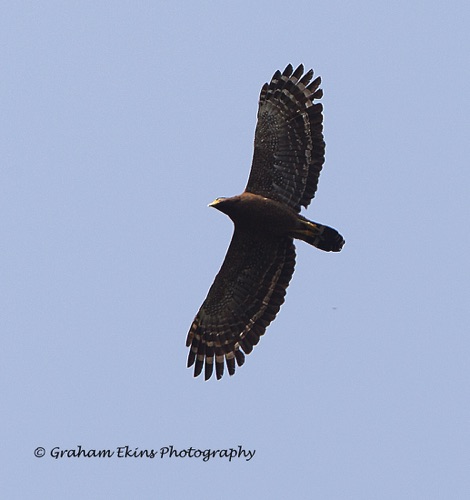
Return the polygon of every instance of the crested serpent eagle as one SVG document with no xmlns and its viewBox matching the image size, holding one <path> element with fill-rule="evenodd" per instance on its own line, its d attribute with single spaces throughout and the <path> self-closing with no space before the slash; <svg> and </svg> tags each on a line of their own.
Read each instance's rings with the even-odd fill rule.
<svg viewBox="0 0 470 500">
<path fill-rule="evenodd" d="M 234 233 L 223 264 L 190 328 L 186 343 L 189 348 L 188 367 L 194 366 L 194 376 L 199 376 L 204 366 L 205 380 L 210 378 L 214 369 L 218 380 L 222 377 L 226 363 L 229 375 L 234 375 L 236 363 L 241 366 L 280 309 L 295 267 L 295 250 L 293 239 L 300 239 L 322 250 L 339 252 L 345 241 L 335 229 L 309 220 L 299 214 L 301 207 L 307 207 L 314 195 L 324 160 L 325 145 L 322 132 L 322 104 L 314 102 L 321 98 L 320 76 L 313 80 L 313 70 L 305 72 L 302 64 L 294 71 L 290 63 L 283 72 L 277 71 L 261 90 L 254 143 L 254 153 L 250 175 L 244 193 L 230 198 L 218 198 L 209 205 L 228 215 L 234 223 Z"/>
</svg>

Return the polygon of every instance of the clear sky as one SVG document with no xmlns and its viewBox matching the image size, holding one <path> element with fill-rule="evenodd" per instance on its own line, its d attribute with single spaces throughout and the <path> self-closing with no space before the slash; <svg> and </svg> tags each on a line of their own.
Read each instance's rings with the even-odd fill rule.
<svg viewBox="0 0 470 500">
<path fill-rule="evenodd" d="M 2 420 L 0 483 L 3 498 L 178 499 L 292 498 L 301 499 L 469 499 L 470 495 L 469 160 L 470 7 L 467 1 L 244 1 L 3 2 L 0 12 L 1 104 L 0 123 L 1 331 L 0 373 Z M 347 242 L 341 254 L 326 254 L 299 242 L 295 274 L 280 314 L 234 377 L 205 382 L 186 368 L 186 333 L 223 259 L 233 229 L 229 219 L 206 205 L 217 197 L 241 193 L 249 174 L 259 89 L 288 62 L 313 67 L 323 80 L 327 154 L 317 194 L 305 216 L 340 229 Z M 145 450 L 174 446 L 173 450 L 256 450 L 254 458 L 194 457 L 118 458 L 117 447 Z M 110 457 L 52 457 L 52 449 L 77 450 L 112 450 Z M 45 457 L 33 456 L 43 446 Z"/>
</svg>

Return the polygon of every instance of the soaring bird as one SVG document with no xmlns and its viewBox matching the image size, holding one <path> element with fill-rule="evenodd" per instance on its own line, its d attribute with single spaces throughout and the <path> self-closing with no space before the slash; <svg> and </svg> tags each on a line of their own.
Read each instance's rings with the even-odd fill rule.
<svg viewBox="0 0 470 500">
<path fill-rule="evenodd" d="M 285 298 L 286 290 L 294 271 L 295 255 L 294 239 L 300 239 L 324 251 L 339 252 L 344 244 L 344 238 L 333 228 L 308 220 L 299 213 L 302 206 L 307 207 L 314 195 L 324 160 L 325 145 L 322 130 L 322 104 L 317 102 L 322 96 L 320 76 L 313 80 L 313 69 L 305 72 L 302 64 L 294 70 L 290 63 L 283 72 L 276 71 L 269 83 L 261 88 L 254 143 L 254 153 L 250 175 L 244 193 L 233 197 L 217 199 L 209 205 L 228 215 L 234 224 L 233 236 L 222 266 L 213 283 L 189 330 L 186 344 L 189 349 L 188 367 L 194 366 L 194 376 L 198 376 L 204 367 L 206 381 L 212 376 L 214 365 L 217 379 L 222 377 L 226 363 L 229 375 L 234 375 L 236 364 L 241 367 L 245 361 L 245 354 L 249 354 L 278 312 Z"/>
</svg>

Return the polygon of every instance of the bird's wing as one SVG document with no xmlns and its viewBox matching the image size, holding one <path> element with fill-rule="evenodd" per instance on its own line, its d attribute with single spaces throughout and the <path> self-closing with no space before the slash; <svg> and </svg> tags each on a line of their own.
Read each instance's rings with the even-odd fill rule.
<svg viewBox="0 0 470 500">
<path fill-rule="evenodd" d="M 217 379 L 222 378 L 225 360 L 230 376 L 235 372 L 235 360 L 240 367 L 244 362 L 244 355 L 240 348 L 247 354 L 251 352 L 268 325 L 275 317 L 284 301 L 286 290 L 293 273 L 295 264 L 295 248 L 291 238 L 262 238 L 239 229 L 235 229 L 225 260 L 193 322 L 187 337 L 187 345 L 190 349 L 188 359 L 188 368 L 195 363 L 194 376 L 199 376 L 205 363 L 205 379 L 210 379 L 215 363 Z"/>
<path fill-rule="evenodd" d="M 322 131 L 322 105 L 313 101 L 322 97 L 322 90 L 318 88 L 321 82 L 320 76 L 311 81 L 314 71 L 310 70 L 303 75 L 304 68 L 301 64 L 294 72 L 291 65 L 288 65 L 282 74 L 277 70 L 270 83 L 263 86 L 260 94 L 258 116 L 254 144 L 254 153 L 250 175 L 246 188 L 250 192 L 283 202 L 297 211 L 303 206 L 308 206 L 316 191 L 319 175 L 323 165 L 325 146 Z"/>
</svg>

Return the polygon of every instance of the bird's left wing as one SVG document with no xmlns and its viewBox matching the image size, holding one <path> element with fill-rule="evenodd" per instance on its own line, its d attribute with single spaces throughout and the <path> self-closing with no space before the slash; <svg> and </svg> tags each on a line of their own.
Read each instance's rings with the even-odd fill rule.
<svg viewBox="0 0 470 500">
<path fill-rule="evenodd" d="M 322 104 L 313 102 L 322 97 L 322 90 L 318 88 L 321 82 L 319 77 L 311 81 L 314 71 L 310 70 L 303 75 L 304 68 L 301 64 L 294 72 L 290 64 L 282 73 L 277 70 L 270 83 L 266 83 L 262 88 L 259 100 L 258 119 L 255 134 L 253 161 L 246 191 L 283 202 L 297 211 L 303 206 L 308 206 L 316 191 L 319 175 L 323 165 L 325 148 L 322 131 Z"/>
<path fill-rule="evenodd" d="M 235 360 L 240 367 L 244 362 L 244 355 L 240 348 L 247 354 L 251 352 L 268 325 L 275 317 L 282 303 L 295 266 L 295 249 L 291 238 L 267 238 L 258 236 L 239 229 L 235 229 L 225 260 L 193 322 L 187 337 L 187 345 L 190 349 L 188 359 L 188 367 L 195 365 L 194 376 L 199 376 L 205 363 L 205 379 L 210 379 L 215 363 L 217 380 L 223 376 L 224 360 L 231 376 L 235 371 Z"/>
</svg>

